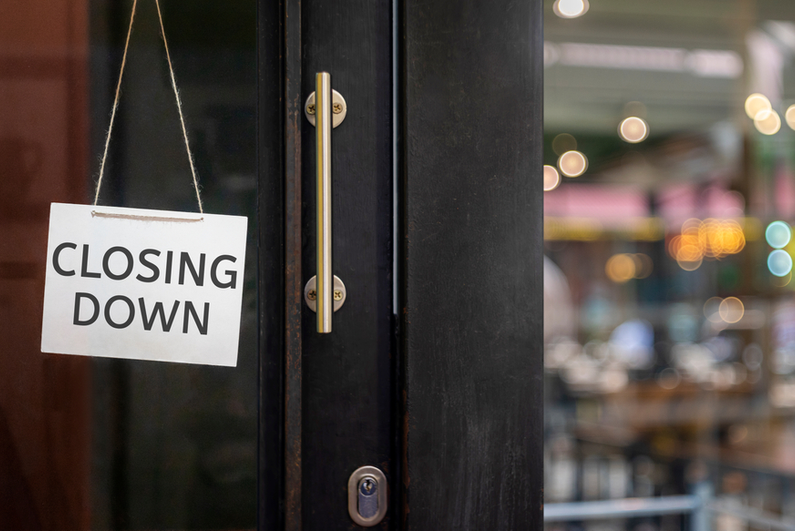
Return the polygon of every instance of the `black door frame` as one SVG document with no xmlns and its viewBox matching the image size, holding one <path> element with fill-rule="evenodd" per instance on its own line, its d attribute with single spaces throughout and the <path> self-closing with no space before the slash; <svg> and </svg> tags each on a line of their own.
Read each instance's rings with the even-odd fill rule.
<svg viewBox="0 0 795 531">
<path fill-rule="evenodd" d="M 541 529 L 543 525 L 542 202 L 541 182 L 543 41 L 541 0 L 480 2 L 476 0 L 426 2 L 399 0 L 397 6 L 399 145 L 398 153 L 399 293 L 399 419 L 401 480 L 390 486 L 398 494 L 397 506 L 390 507 L 398 529 Z M 258 2 L 258 108 L 260 393 L 258 527 L 266 530 L 301 529 L 301 188 L 300 179 L 302 99 L 301 0 L 263 1 Z"/>
</svg>

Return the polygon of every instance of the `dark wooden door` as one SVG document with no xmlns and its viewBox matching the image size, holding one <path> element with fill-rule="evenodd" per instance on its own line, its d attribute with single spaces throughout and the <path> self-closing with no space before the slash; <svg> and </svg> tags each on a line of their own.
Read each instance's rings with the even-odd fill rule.
<svg viewBox="0 0 795 531">
<path fill-rule="evenodd" d="M 302 303 L 302 509 L 303 529 L 349 529 L 352 524 L 347 511 L 347 480 L 359 466 L 374 465 L 392 477 L 393 465 L 392 424 L 393 323 L 392 268 L 392 150 L 391 5 L 389 0 L 365 0 L 334 2 L 312 0 L 303 4 L 302 101 L 315 89 L 315 72 L 325 71 L 331 73 L 332 87 L 346 98 L 348 112 L 343 123 L 332 131 L 332 181 L 333 271 L 346 285 L 347 297 L 343 307 L 333 315 L 333 332 L 318 334 L 315 313 Z M 302 287 L 316 272 L 316 234 L 315 129 L 300 112 L 301 125 Z M 388 529 L 390 514 L 382 526 Z"/>
<path fill-rule="evenodd" d="M 377 466 L 387 475 L 390 507 L 379 529 L 541 529 L 542 517 L 541 153 L 542 63 L 541 0 L 518 3 L 508 1 L 285 0 L 280 4 L 260 2 L 259 154 L 261 387 L 260 420 L 260 528 L 298 530 L 356 529 L 346 506 L 349 474 L 362 465 Z M 331 334 L 317 334 L 314 315 L 303 299 L 304 284 L 315 274 L 315 132 L 303 111 L 319 71 L 330 72 L 332 86 L 348 103 L 346 120 L 332 132 L 333 271 L 347 286 L 347 300 L 334 316 Z"/>
</svg>

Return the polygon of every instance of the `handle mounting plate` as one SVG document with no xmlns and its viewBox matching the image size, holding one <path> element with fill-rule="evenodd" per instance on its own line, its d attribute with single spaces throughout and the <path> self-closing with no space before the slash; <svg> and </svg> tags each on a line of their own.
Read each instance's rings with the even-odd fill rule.
<svg viewBox="0 0 795 531">
<path fill-rule="evenodd" d="M 337 91 L 332 89 L 332 128 L 338 127 L 344 120 L 347 115 L 347 104 L 343 96 Z M 316 124 L 315 115 L 315 92 L 313 91 L 306 100 L 304 108 L 306 118 L 313 126 Z"/>
<path fill-rule="evenodd" d="M 347 297 L 346 287 L 340 278 L 335 275 L 333 277 L 333 308 L 334 312 L 340 309 L 344 303 Z M 316 276 L 312 276 L 306 284 L 304 290 L 304 296 L 306 304 L 312 311 L 316 311 Z"/>
</svg>

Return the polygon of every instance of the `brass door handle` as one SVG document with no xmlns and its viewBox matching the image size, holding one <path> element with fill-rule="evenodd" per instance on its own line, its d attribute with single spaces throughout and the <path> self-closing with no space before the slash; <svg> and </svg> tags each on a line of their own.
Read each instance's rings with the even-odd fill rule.
<svg viewBox="0 0 795 531">
<path fill-rule="evenodd" d="M 331 192 L 331 78 L 329 73 L 321 72 L 316 75 L 316 132 L 317 224 L 317 303 L 317 329 L 319 333 L 330 333 L 332 329 L 333 298 L 332 271 L 332 231 Z"/>
<path fill-rule="evenodd" d="M 344 284 L 332 273 L 332 221 L 331 198 L 331 129 L 341 123 L 347 113 L 347 107 L 341 95 L 331 89 L 331 75 L 326 72 L 318 72 L 316 76 L 316 91 L 306 100 L 305 111 L 308 120 L 316 126 L 316 194 L 317 198 L 316 225 L 317 275 L 306 284 L 305 297 L 310 308 L 314 305 L 317 316 L 317 332 L 329 334 L 332 330 L 332 315 L 342 304 L 346 297 Z"/>
</svg>

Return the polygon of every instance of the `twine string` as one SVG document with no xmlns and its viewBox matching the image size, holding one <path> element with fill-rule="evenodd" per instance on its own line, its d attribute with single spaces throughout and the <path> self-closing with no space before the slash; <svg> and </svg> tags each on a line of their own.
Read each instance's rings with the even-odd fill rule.
<svg viewBox="0 0 795 531">
<path fill-rule="evenodd" d="M 165 32 L 159 0 L 155 0 L 164 47 L 168 64 L 171 83 L 179 115 L 182 132 L 192 176 L 193 184 L 200 213 L 203 213 L 203 206 L 193 157 L 189 142 L 182 108 L 182 104 L 176 81 Z M 133 4 L 123 54 L 110 121 L 106 137 L 95 194 L 93 206 L 97 205 L 105 168 L 114 121 L 120 98 L 120 91 L 133 24 L 137 6 L 137 0 L 133 0 Z"/>
<path fill-rule="evenodd" d="M 204 221 L 204 217 L 196 218 L 183 218 L 159 216 L 122 214 L 101 212 L 91 210 L 91 217 L 99 217 L 115 219 L 120 219 L 140 221 L 167 222 L 179 222 L 192 223 Z"/>
</svg>

